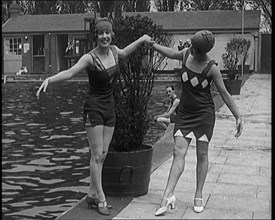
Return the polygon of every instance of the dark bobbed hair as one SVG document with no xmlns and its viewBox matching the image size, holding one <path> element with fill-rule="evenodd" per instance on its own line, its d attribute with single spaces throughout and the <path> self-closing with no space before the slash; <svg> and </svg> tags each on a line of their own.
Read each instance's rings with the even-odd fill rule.
<svg viewBox="0 0 275 220">
<path fill-rule="evenodd" d="M 175 89 L 173 85 L 167 85 L 165 89 L 166 89 L 170 87 L 174 92 Z"/>
</svg>

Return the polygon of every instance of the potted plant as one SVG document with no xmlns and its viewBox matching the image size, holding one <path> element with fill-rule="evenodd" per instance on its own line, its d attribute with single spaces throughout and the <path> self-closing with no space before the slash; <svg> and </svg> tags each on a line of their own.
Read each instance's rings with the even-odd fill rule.
<svg viewBox="0 0 275 220">
<path fill-rule="evenodd" d="M 120 75 L 116 81 L 114 93 L 116 105 L 116 123 L 113 138 L 111 142 L 109 152 L 104 163 L 102 178 L 103 187 L 106 195 L 117 196 L 140 196 L 147 193 L 150 179 L 153 148 L 143 143 L 144 138 L 149 128 L 149 116 L 147 112 L 148 103 L 151 96 L 154 80 L 155 70 L 159 68 L 165 58 L 155 51 L 148 49 L 145 45 L 140 47 L 128 57 L 120 60 Z M 162 27 L 154 24 L 150 18 L 138 16 L 124 17 L 118 18 L 114 20 L 115 43 L 118 47 L 122 48 L 134 41 L 144 34 L 154 37 L 155 40 L 167 46 L 170 42 L 170 36 L 163 31 Z"/>
<path fill-rule="evenodd" d="M 231 95 L 239 95 L 240 93 L 241 86 L 242 82 L 242 80 L 238 79 L 240 75 L 239 71 L 238 70 L 238 64 L 240 60 L 240 55 L 242 54 L 242 50 L 240 46 L 241 40 L 241 38 L 232 38 L 227 44 L 225 48 L 226 52 L 222 54 L 222 58 L 224 65 L 224 66 L 227 71 L 227 78 L 223 80 L 228 91 Z"/>
</svg>

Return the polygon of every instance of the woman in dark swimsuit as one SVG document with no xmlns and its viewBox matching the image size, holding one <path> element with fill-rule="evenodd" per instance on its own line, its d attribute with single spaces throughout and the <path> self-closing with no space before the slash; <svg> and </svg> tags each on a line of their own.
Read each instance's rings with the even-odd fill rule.
<svg viewBox="0 0 275 220">
<path fill-rule="evenodd" d="M 38 98 L 41 90 L 46 91 L 48 84 L 67 80 L 71 78 L 75 75 L 84 71 L 88 73 L 90 88 L 88 96 L 84 104 L 84 109 L 83 114 L 86 131 L 90 148 L 90 186 L 86 201 L 90 208 L 96 207 L 99 213 L 103 215 L 109 215 L 109 211 L 102 185 L 102 169 L 104 160 L 107 154 L 110 143 L 113 135 L 115 123 L 115 112 L 113 92 L 113 84 L 115 76 L 119 74 L 118 59 L 125 57 L 132 53 L 140 45 L 145 42 L 150 42 L 151 38 L 147 35 L 143 36 L 123 49 L 121 49 L 111 44 L 112 38 L 114 34 L 112 28 L 112 23 L 106 18 L 99 18 L 95 24 L 95 35 L 98 46 L 88 53 L 83 55 L 75 65 L 69 69 L 61 72 L 44 80 L 36 94 Z"/>
<path fill-rule="evenodd" d="M 202 192 L 208 168 L 208 148 L 213 132 L 215 121 L 215 112 L 214 103 L 210 91 L 210 84 L 214 82 L 224 102 L 229 108 L 236 120 L 236 127 L 237 131 L 235 135 L 236 138 L 240 136 L 243 128 L 241 116 L 239 111 L 231 96 L 225 88 L 221 74 L 215 63 L 207 53 L 214 47 L 215 39 L 211 31 L 203 30 L 196 33 L 191 39 L 191 47 L 179 51 L 159 45 L 153 42 L 151 44 L 153 48 L 164 55 L 169 58 L 183 61 L 181 75 L 182 90 L 180 102 L 178 107 L 177 120 L 174 127 L 174 150 L 173 161 L 168 180 L 160 206 L 154 215 L 163 215 L 167 210 L 168 206 L 174 207 L 176 200 L 174 193 L 176 185 L 181 175 L 184 170 L 186 153 L 192 138 L 196 138 L 197 157 L 196 178 L 197 180 L 194 201 L 194 212 L 201 212 L 203 209 Z"/>
</svg>

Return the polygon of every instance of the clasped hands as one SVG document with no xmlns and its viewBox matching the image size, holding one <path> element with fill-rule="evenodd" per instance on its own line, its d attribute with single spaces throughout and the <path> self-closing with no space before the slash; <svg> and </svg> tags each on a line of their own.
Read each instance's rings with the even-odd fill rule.
<svg viewBox="0 0 275 220">
<path fill-rule="evenodd" d="M 151 37 L 146 34 L 142 36 L 142 39 L 145 44 L 147 48 L 151 49 L 153 45 L 155 42 Z"/>
</svg>

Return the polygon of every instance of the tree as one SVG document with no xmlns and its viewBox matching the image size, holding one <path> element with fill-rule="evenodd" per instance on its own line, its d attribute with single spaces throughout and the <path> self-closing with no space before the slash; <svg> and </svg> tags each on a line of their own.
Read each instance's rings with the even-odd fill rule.
<svg viewBox="0 0 275 220">
<path fill-rule="evenodd" d="M 8 12 L 10 3 L 12 2 L 8 1 L 2 1 L 2 24 L 6 22 L 5 21 L 9 18 L 9 14 Z"/>
<path fill-rule="evenodd" d="M 218 0 L 220 1 L 212 0 L 183 0 L 181 1 L 182 5 L 181 7 L 183 11 L 206 10 L 237 10 L 241 4 L 241 0 Z"/>
<path fill-rule="evenodd" d="M 179 1 L 171 0 L 156 0 L 155 3 L 155 5 L 158 11 L 174 11 L 175 7 L 175 4 Z"/>
<path fill-rule="evenodd" d="M 125 0 L 127 1 L 123 1 L 123 3 L 122 8 L 123 6 L 123 11 L 128 12 L 142 12 L 149 11 L 150 5 L 150 1 L 148 0 Z"/>
<path fill-rule="evenodd" d="M 271 0 L 251 0 L 246 2 L 252 9 L 257 10 L 261 10 L 262 20 L 261 25 L 264 30 L 264 32 L 271 33 L 272 29 L 272 9 Z"/>
</svg>

